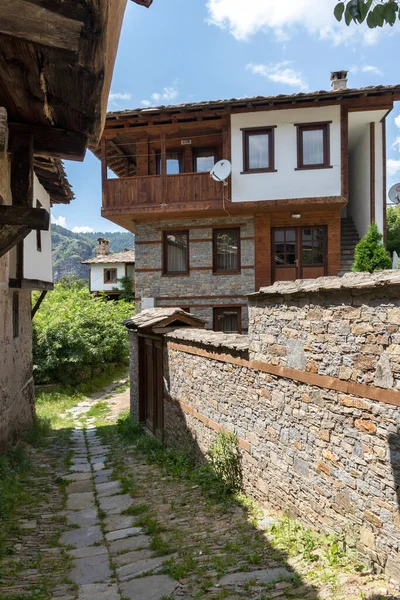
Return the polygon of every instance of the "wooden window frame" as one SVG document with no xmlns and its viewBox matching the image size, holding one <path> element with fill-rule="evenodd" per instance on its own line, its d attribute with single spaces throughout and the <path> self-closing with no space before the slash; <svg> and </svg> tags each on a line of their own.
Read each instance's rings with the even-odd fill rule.
<svg viewBox="0 0 400 600">
<path fill-rule="evenodd" d="M 213 228 L 213 235 L 212 239 L 213 251 L 213 274 L 220 275 L 224 275 L 241 274 L 241 231 L 240 227 L 225 227 L 223 228 Z M 225 233 L 228 231 L 233 231 L 237 232 L 238 246 L 237 260 L 238 268 L 234 270 L 221 270 L 217 268 L 217 238 L 218 234 L 223 232 Z"/>
<path fill-rule="evenodd" d="M 19 338 L 20 333 L 19 304 L 19 294 L 15 291 L 12 296 L 12 321 L 13 335 L 13 339 L 15 339 Z"/>
<path fill-rule="evenodd" d="M 228 310 L 236 312 L 237 316 L 237 321 L 238 329 L 237 333 L 240 334 L 242 333 L 242 307 L 226 305 L 224 306 L 213 307 L 213 331 L 222 331 L 218 329 L 218 315 L 220 312 L 224 312 Z"/>
<path fill-rule="evenodd" d="M 42 252 L 42 240 L 41 231 L 42 230 L 38 229 L 36 231 L 36 248 L 37 252 Z M 36 200 L 36 207 L 37 209 L 41 209 L 42 207 L 42 205 L 39 200 Z"/>
<path fill-rule="evenodd" d="M 177 153 L 179 156 L 179 174 L 184 173 L 184 152 L 182 148 L 170 148 L 166 150 L 166 165 L 167 163 L 167 155 L 170 153 Z M 155 154 L 156 164 L 156 175 L 162 175 L 162 155 L 161 150 L 156 150 Z M 165 173 L 165 175 L 174 175 L 176 174 L 171 174 Z"/>
<path fill-rule="evenodd" d="M 332 168 L 330 161 L 330 127 L 331 121 L 325 121 L 327 122 L 303 123 L 295 124 L 297 131 L 297 166 L 294 170 L 310 170 Z M 303 141 L 303 131 L 322 130 L 323 132 L 323 157 L 324 159 L 322 164 L 304 164 Z"/>
<path fill-rule="evenodd" d="M 118 282 L 118 269 L 116 268 L 104 268 L 103 271 L 103 280 L 104 284 L 117 284 Z M 106 280 L 106 272 L 108 271 L 112 271 L 116 273 L 116 279 L 115 281 L 109 280 L 111 281 Z"/>
<path fill-rule="evenodd" d="M 276 172 L 275 165 L 275 136 L 274 131 L 277 126 L 266 126 L 264 127 L 242 128 L 243 160 L 243 169 L 241 174 L 266 173 Z M 249 137 L 252 135 L 265 135 L 266 133 L 269 137 L 268 155 L 269 161 L 269 168 L 249 168 Z"/>
<path fill-rule="evenodd" d="M 197 154 L 200 152 L 210 151 L 210 153 L 212 152 L 214 156 L 214 164 L 219 161 L 218 160 L 218 155 L 219 157 L 218 149 L 215 147 L 206 146 L 208 147 L 193 147 L 192 150 L 192 163 L 193 172 L 196 173 L 203 173 L 206 171 L 197 171 L 196 168 L 196 164 Z"/>
<path fill-rule="evenodd" d="M 190 246 L 189 229 L 176 229 L 172 230 L 162 230 L 162 277 L 169 277 L 190 276 Z M 168 271 L 168 249 L 167 236 L 172 234 L 178 234 L 180 235 L 185 234 L 187 237 L 187 268 L 185 271 L 173 272 Z"/>
</svg>

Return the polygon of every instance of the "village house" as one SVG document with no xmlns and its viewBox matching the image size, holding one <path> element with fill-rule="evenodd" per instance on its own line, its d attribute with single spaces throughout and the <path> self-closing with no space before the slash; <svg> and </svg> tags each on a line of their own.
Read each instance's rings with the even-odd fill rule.
<svg viewBox="0 0 400 600">
<path fill-rule="evenodd" d="M 111 298 L 117 299 L 125 288 L 121 280 L 127 278 L 131 281 L 132 291 L 134 291 L 135 261 L 135 253 L 134 249 L 126 248 L 123 252 L 115 253 L 110 253 L 109 244 L 109 240 L 99 237 L 95 257 L 81 262 L 89 266 L 89 289 L 91 293 L 96 294 L 102 292 Z"/>
<path fill-rule="evenodd" d="M 347 89 L 347 71 L 338 71 L 331 74 L 331 91 L 216 101 L 109 113 L 97 155 L 102 159 L 103 216 L 135 233 L 136 261 L 135 287 L 137 308 L 179 306 L 204 319 L 207 327 L 228 332 L 241 332 L 248 328 L 246 295 L 277 281 L 341 274 L 350 270 L 355 245 L 373 220 L 385 232 L 386 194 L 385 123 L 394 101 L 400 98 L 400 86 L 381 86 L 358 89 Z M 231 160 L 232 173 L 226 185 L 211 178 L 209 172 L 219 159 Z M 107 177 L 107 169 L 111 169 L 117 177 Z"/>
<path fill-rule="evenodd" d="M 32 325 L 31 290 L 44 292 L 52 287 L 51 257 L 50 252 L 49 209 L 51 203 L 68 202 L 73 197 L 59 159 L 83 161 L 87 147 L 96 147 L 102 133 L 116 52 L 127 0 L 108 0 L 100 3 L 14 0 L 2 4 L 0 24 L 0 308 L 0 452 L 21 431 L 31 423 L 34 415 L 34 390 L 32 356 Z M 134 0 L 139 4 L 149 6 L 152 0 Z"/>
</svg>

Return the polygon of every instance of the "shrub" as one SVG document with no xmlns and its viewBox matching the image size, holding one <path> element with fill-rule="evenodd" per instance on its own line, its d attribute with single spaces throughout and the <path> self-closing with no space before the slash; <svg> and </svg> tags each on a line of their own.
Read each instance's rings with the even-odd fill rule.
<svg viewBox="0 0 400 600">
<path fill-rule="evenodd" d="M 375 223 L 371 224 L 367 233 L 357 245 L 355 250 L 354 261 L 352 270 L 358 272 L 367 272 L 372 273 L 377 270 L 386 269 L 390 269 L 392 265 L 390 257 L 382 243 L 382 239 L 383 237 Z"/>
<path fill-rule="evenodd" d="M 87 287 L 82 288 L 78 283 L 56 284 L 54 291 L 47 295 L 33 321 L 33 348 L 35 383 L 58 383 L 74 385 L 101 372 L 111 363 L 127 363 L 129 350 L 128 337 L 122 321 L 132 315 L 134 308 L 132 303 L 108 301 L 100 297 L 94 297 L 88 293 Z"/>
<path fill-rule="evenodd" d="M 211 446 L 207 454 L 211 465 L 215 471 L 220 477 L 230 491 L 237 491 L 241 489 L 242 485 L 241 458 L 237 436 L 230 433 L 220 432 Z"/>
</svg>

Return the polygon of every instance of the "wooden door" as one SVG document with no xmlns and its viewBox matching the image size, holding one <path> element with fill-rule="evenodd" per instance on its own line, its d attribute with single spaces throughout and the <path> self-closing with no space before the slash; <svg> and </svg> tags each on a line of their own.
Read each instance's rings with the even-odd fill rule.
<svg viewBox="0 0 400 600">
<path fill-rule="evenodd" d="M 327 253 L 326 230 L 326 226 L 312 226 L 306 227 L 276 228 L 272 230 L 272 251 L 271 253 L 273 281 L 292 281 L 296 279 L 302 278 L 306 279 L 319 277 L 325 275 L 327 270 Z"/>
<path fill-rule="evenodd" d="M 146 427 L 153 433 L 162 438 L 164 425 L 163 410 L 163 344 L 161 339 L 143 336 L 139 338 L 139 419 L 145 422 Z"/>
<path fill-rule="evenodd" d="M 277 228 L 272 230 L 272 251 L 271 255 L 272 261 L 272 269 L 273 281 L 291 281 L 299 278 L 298 243 L 298 228 L 295 227 L 291 228 Z"/>
</svg>

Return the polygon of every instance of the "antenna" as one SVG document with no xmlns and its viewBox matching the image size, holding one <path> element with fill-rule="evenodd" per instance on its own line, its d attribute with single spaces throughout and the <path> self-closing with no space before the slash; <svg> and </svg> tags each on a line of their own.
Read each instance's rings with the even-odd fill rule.
<svg viewBox="0 0 400 600">
<path fill-rule="evenodd" d="M 388 194 L 390 202 L 395 205 L 399 205 L 400 203 L 400 183 L 395 183 L 390 189 Z"/>
<path fill-rule="evenodd" d="M 224 182 L 224 185 L 227 185 L 226 179 L 230 176 L 232 170 L 232 166 L 230 161 L 224 159 L 217 162 L 211 170 L 210 175 L 215 181 Z"/>
</svg>

